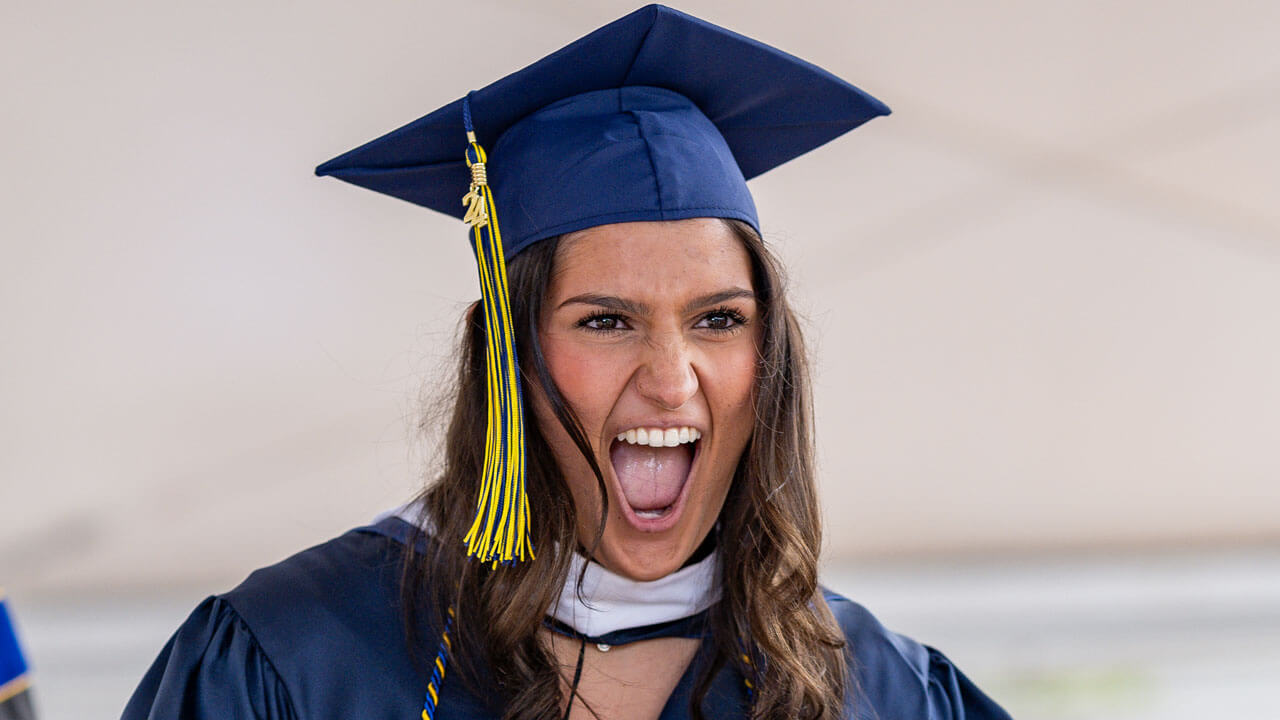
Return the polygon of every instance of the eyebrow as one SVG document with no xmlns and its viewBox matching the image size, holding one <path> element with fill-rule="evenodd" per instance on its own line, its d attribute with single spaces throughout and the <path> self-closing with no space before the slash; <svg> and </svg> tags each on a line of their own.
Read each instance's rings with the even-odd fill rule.
<svg viewBox="0 0 1280 720">
<path fill-rule="evenodd" d="M 684 306 L 683 312 L 688 313 L 703 307 L 722 304 L 731 300 L 746 299 L 755 300 L 755 294 L 749 290 L 738 287 L 728 289 L 706 295 L 693 299 Z"/>
<path fill-rule="evenodd" d="M 643 303 L 615 296 L 592 293 L 584 293 L 568 298 L 559 305 L 557 309 L 576 304 L 592 305 L 629 314 L 641 316 L 651 313 L 651 308 Z M 686 314 L 700 308 L 739 299 L 755 299 L 754 293 L 744 288 L 734 287 L 692 299 L 681 309 Z"/>
<path fill-rule="evenodd" d="M 580 304 L 597 306 L 616 311 L 634 315 L 644 315 L 649 313 L 650 308 L 645 304 L 613 296 L 591 293 L 585 293 L 568 298 L 559 305 L 557 309 L 563 308 L 569 305 Z"/>
</svg>

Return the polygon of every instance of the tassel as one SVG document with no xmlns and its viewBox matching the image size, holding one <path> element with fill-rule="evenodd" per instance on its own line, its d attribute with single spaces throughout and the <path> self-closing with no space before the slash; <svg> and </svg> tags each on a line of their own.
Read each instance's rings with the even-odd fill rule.
<svg viewBox="0 0 1280 720">
<path fill-rule="evenodd" d="M 530 538 L 528 498 L 526 492 L 522 398 L 503 247 L 492 191 L 488 185 L 485 168 L 486 154 L 478 143 L 471 121 L 468 97 L 463 103 L 464 121 L 469 146 L 465 155 L 472 175 L 470 189 L 462 200 L 467 209 L 464 220 L 472 229 L 472 243 L 478 265 L 486 332 L 487 399 L 487 433 L 481 484 L 474 520 L 464 539 L 468 555 L 485 562 L 508 564 L 535 558 Z"/>
</svg>

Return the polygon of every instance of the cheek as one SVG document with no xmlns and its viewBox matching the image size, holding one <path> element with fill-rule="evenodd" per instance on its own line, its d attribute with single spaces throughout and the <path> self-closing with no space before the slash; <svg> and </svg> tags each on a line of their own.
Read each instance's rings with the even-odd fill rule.
<svg viewBox="0 0 1280 720">
<path fill-rule="evenodd" d="M 525 394 L 532 400 L 531 404 L 538 427 L 559 470 L 560 476 L 570 491 L 575 506 L 584 507 L 595 503 L 596 487 L 590 468 L 573 441 L 554 413 L 543 392 L 539 391 Z M 574 397 L 579 389 L 570 382 L 576 376 L 575 365 L 570 356 L 555 353 L 551 348 L 554 344 L 544 341 L 544 357 L 547 368 L 566 402 L 577 411 Z M 579 519 L 580 525 L 583 519 L 581 513 Z"/>
<path fill-rule="evenodd" d="M 543 331 L 542 346 L 546 366 L 563 399 L 576 416 L 596 457 L 607 463 L 607 441 L 601 438 L 604 425 L 629 380 L 628 359 L 616 348 L 605 348 L 578 341 L 571 332 Z M 537 404 L 537 421 L 566 483 L 573 492 L 578 507 L 598 505 L 598 484 L 589 464 L 544 400 Z"/>
<path fill-rule="evenodd" d="M 598 445 L 604 422 L 627 380 L 624 363 L 597 348 L 586 347 L 554 332 L 546 332 L 542 337 L 544 359 L 548 370 L 564 400 L 575 413 L 598 458 L 602 453 Z M 573 499 L 575 507 L 590 509 L 576 513 L 579 541 L 586 545 L 594 535 L 600 501 L 598 484 L 590 466 L 539 392 L 535 407 L 538 424 Z"/>
<path fill-rule="evenodd" d="M 721 420 L 734 437 L 744 444 L 754 423 L 754 393 L 756 381 L 757 353 L 752 345 L 745 348 L 736 348 L 719 359 L 714 370 L 717 381 L 709 386 L 712 396 L 710 400 L 713 412 L 718 412 Z"/>
<path fill-rule="evenodd" d="M 602 426 L 627 379 L 625 369 L 620 362 L 609 353 L 600 352 L 599 348 L 588 348 L 551 333 L 544 343 L 544 353 L 548 369 L 563 397 L 577 415 L 591 442 L 596 442 Z"/>
</svg>

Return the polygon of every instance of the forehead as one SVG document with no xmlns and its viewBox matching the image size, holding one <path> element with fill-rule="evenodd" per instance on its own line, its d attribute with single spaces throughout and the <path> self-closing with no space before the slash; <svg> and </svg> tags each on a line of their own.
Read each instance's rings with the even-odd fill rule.
<svg viewBox="0 0 1280 720">
<path fill-rule="evenodd" d="M 665 297 L 673 300 L 735 287 L 753 290 L 750 258 L 742 242 L 725 221 L 711 217 L 674 221 L 621 223 L 598 226 L 564 236 L 557 245 L 550 291 L 552 297 L 566 297 L 586 292 L 602 293 L 660 301 Z"/>
</svg>

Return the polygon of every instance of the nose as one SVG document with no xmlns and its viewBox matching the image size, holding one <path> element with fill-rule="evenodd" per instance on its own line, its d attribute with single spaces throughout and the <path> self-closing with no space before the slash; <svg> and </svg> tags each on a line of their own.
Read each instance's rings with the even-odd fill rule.
<svg viewBox="0 0 1280 720">
<path fill-rule="evenodd" d="M 676 337 L 648 343 L 648 351 L 636 378 L 636 386 L 641 396 L 665 410 L 677 410 L 690 400 L 698 390 L 698 379 L 694 370 L 689 350 L 683 338 Z"/>
</svg>

